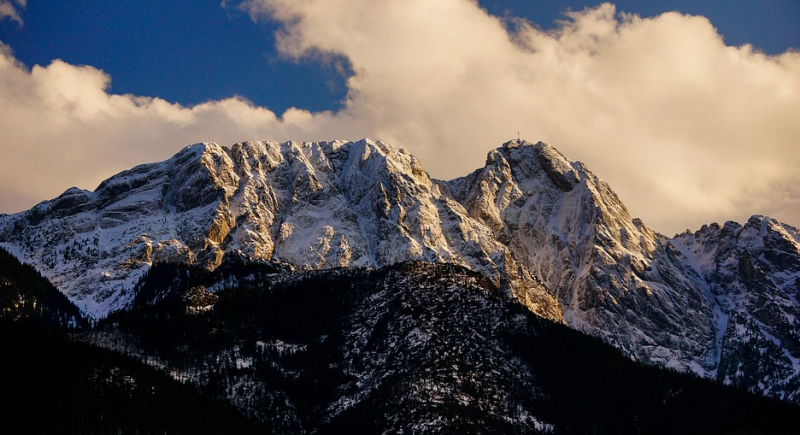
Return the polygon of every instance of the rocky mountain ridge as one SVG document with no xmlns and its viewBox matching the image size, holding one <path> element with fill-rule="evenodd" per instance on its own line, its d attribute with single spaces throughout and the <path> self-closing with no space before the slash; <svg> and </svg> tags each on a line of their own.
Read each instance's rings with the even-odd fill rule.
<svg viewBox="0 0 800 435">
<path fill-rule="evenodd" d="M 470 217 L 460 204 L 444 195 L 414 156 L 380 142 L 364 140 L 355 143 L 345 142 L 302 143 L 244 142 L 227 149 L 212 143 L 189 146 L 165 162 L 138 166 L 105 180 L 94 193 L 73 188 L 51 201 L 44 201 L 28 212 L 0 218 L 0 241 L 23 260 L 35 265 L 90 316 L 101 317 L 130 303 L 134 286 L 154 262 L 196 263 L 213 270 L 227 254 L 283 262 L 301 270 L 337 267 L 376 267 L 412 260 L 460 264 L 481 272 L 515 296 L 537 314 L 560 321 L 559 304 L 516 259 L 508 248 L 495 240 L 490 231 Z"/>
<path fill-rule="evenodd" d="M 489 153 L 486 166 L 468 176 L 449 182 L 456 197 L 475 218 L 491 227 L 496 237 L 511 249 L 530 272 L 541 279 L 561 303 L 565 319 L 570 326 L 603 338 L 634 358 L 797 401 L 799 364 L 798 281 L 800 274 L 800 230 L 764 216 L 754 216 L 743 226 L 733 223 L 706 226 L 694 234 L 685 234 L 670 238 L 650 230 L 641 220 L 632 218 L 613 190 L 580 162 L 571 162 L 548 144 L 529 145 L 511 142 Z"/>
<path fill-rule="evenodd" d="M 579 162 L 571 162 L 548 144 L 511 141 L 489 153 L 485 167 L 451 182 L 432 180 L 415 157 L 379 141 L 288 143 L 246 142 L 226 148 L 211 143 L 189 146 L 165 162 L 138 166 L 104 181 L 94 193 L 74 188 L 19 215 L 0 216 L 0 243 L 19 258 L 33 265 L 86 312 L 98 318 L 132 303 L 136 284 L 154 262 L 197 264 L 213 270 L 229 255 L 284 263 L 296 269 L 324 269 L 334 267 L 380 267 L 410 260 L 457 264 L 478 272 L 537 314 L 557 321 L 563 319 L 572 327 L 603 338 L 633 358 L 694 373 L 790 400 L 797 400 L 800 348 L 798 291 L 800 286 L 800 231 L 766 217 L 754 217 L 745 224 L 710 225 L 693 234 L 664 237 L 632 217 L 610 187 Z"/>
</svg>

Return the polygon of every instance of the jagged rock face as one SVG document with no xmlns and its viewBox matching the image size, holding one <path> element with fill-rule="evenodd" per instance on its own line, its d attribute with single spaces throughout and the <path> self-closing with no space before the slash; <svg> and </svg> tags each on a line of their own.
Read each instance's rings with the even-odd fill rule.
<svg viewBox="0 0 800 435">
<path fill-rule="evenodd" d="M 718 306 L 718 336 L 720 351 L 719 367 L 716 378 L 724 383 L 738 385 L 786 399 L 798 400 L 800 392 L 800 305 L 798 301 L 800 269 L 800 232 L 795 228 L 766 217 L 754 216 L 743 226 L 730 221 L 721 227 L 716 224 L 705 226 L 694 234 L 682 234 L 671 242 L 706 281 L 708 290 Z"/>
<path fill-rule="evenodd" d="M 733 223 L 705 227 L 695 234 L 678 236 L 672 240 L 647 228 L 639 219 L 633 219 L 610 187 L 579 162 L 570 162 L 551 146 L 541 143 L 534 145 L 513 141 L 489 153 L 486 166 L 468 176 L 448 182 L 453 193 L 475 219 L 491 227 L 497 239 L 508 245 L 531 273 L 540 277 L 562 304 L 565 319 L 572 327 L 600 336 L 634 358 L 742 386 L 778 397 L 797 399 L 799 366 L 798 361 L 798 279 L 800 275 L 800 250 L 798 230 L 765 217 L 753 217 L 744 228 Z"/>
<path fill-rule="evenodd" d="M 571 326 L 602 337 L 635 358 L 664 364 L 682 370 L 690 370 L 703 374 L 715 368 L 713 310 L 699 284 L 699 277 L 685 274 L 684 267 L 667 254 L 659 236 L 631 216 L 608 185 L 593 174 L 583 164 L 570 162 L 551 146 L 541 143 L 534 145 L 513 141 L 489 153 L 486 167 L 451 183 L 455 194 L 474 218 L 491 226 L 498 240 L 505 242 L 531 272 L 541 278 L 562 303 L 565 318 Z"/>
<path fill-rule="evenodd" d="M 154 261 L 193 263 L 214 270 L 230 252 L 249 258 L 284 262 L 302 270 L 341 267 L 378 267 L 411 260 L 464 265 L 479 272 L 508 291 L 537 314 L 560 321 L 560 306 L 541 284 L 514 258 L 514 254 L 494 237 L 491 231 L 470 217 L 462 205 L 443 193 L 438 183 L 434 183 L 414 156 L 380 142 L 364 140 L 357 142 L 295 143 L 241 142 L 228 149 L 212 143 L 192 145 L 165 162 L 143 165 L 119 174 L 102 183 L 94 193 L 73 188 L 54 200 L 43 202 L 30 211 L 0 218 L 0 242 L 36 266 L 88 314 L 100 317 L 131 302 L 133 287 Z"/>
</svg>

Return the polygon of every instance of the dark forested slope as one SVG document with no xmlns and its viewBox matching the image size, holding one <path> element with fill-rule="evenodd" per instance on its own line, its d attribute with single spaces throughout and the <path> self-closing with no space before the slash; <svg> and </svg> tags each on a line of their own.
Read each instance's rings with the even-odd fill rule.
<svg viewBox="0 0 800 435">
<path fill-rule="evenodd" d="M 410 262 L 375 270 L 340 269 L 300 273 L 279 272 L 277 265 L 233 263 L 211 272 L 184 266 L 156 265 L 141 286 L 133 310 L 113 314 L 87 339 L 95 344 L 135 354 L 196 385 L 207 396 L 234 404 L 246 415 L 278 432 L 295 433 L 387 432 L 436 433 L 665 433 L 800 433 L 800 410 L 795 406 L 759 397 L 708 381 L 636 363 L 600 341 L 532 314 L 481 276 L 459 266 Z"/>
<path fill-rule="evenodd" d="M 3 394 L 1 434 L 158 434 L 265 433 L 265 429 L 245 420 L 235 409 L 219 404 L 198 394 L 191 385 L 183 385 L 161 372 L 129 357 L 107 350 L 68 340 L 62 331 L 54 331 L 46 327 L 15 322 L 0 321 L 0 346 L 3 363 L 0 372 L 0 384 Z"/>
</svg>

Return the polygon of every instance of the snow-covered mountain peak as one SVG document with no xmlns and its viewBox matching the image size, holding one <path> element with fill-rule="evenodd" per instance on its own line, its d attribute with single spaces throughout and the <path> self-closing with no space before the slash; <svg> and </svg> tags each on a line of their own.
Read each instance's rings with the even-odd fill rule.
<svg viewBox="0 0 800 435">
<path fill-rule="evenodd" d="M 45 275 L 86 313 L 99 318 L 132 302 L 138 280 L 157 262 L 187 263 L 214 269 L 228 256 L 280 262 L 301 270 L 347 267 L 380 267 L 407 261 L 457 264 L 476 271 L 537 314 L 601 337 L 633 358 L 737 384 L 775 396 L 798 399 L 800 388 L 800 230 L 767 217 L 755 215 L 743 225 L 732 222 L 706 225 L 698 231 L 669 238 L 651 230 L 640 220 L 633 218 L 610 186 L 579 162 L 572 162 L 549 144 L 512 140 L 488 153 L 485 166 L 464 177 L 448 181 L 432 180 L 417 157 L 383 142 L 365 139 L 355 142 L 240 142 L 228 148 L 212 143 L 192 144 L 164 162 L 141 165 L 107 179 L 93 192 L 73 188 L 22 213 L 0 216 L 0 244 Z"/>
<path fill-rule="evenodd" d="M 164 162 L 141 165 L 105 180 L 95 192 L 72 190 L 36 209 L 2 218 L 0 241 L 40 270 L 90 315 L 99 316 L 129 304 L 135 290 L 134 285 L 154 262 L 164 261 L 197 264 L 214 270 L 229 253 L 254 259 L 282 261 L 300 269 L 360 266 L 378 267 L 410 260 L 460 264 L 480 272 L 539 314 L 560 321 L 559 304 L 514 257 L 513 253 L 464 210 L 439 183 L 434 183 L 415 156 L 382 142 L 365 139 L 355 142 L 240 142 L 228 148 L 212 143 L 192 144 Z"/>
<path fill-rule="evenodd" d="M 549 144 L 512 141 L 489 152 L 485 167 L 449 183 L 453 193 L 474 218 L 493 230 L 496 239 L 508 246 L 532 274 L 539 277 L 559 300 L 569 325 L 604 338 L 635 358 L 753 388 L 758 391 L 785 394 L 792 378 L 800 347 L 795 319 L 800 317 L 795 293 L 800 287 L 800 253 L 797 249 L 797 230 L 766 217 L 754 216 L 744 226 L 734 223 L 706 226 L 700 232 L 670 239 L 649 229 L 641 220 L 633 218 L 610 186 L 579 162 L 571 162 Z M 750 357 L 769 369 L 752 369 L 770 383 L 759 385 L 753 376 L 734 371 Z M 742 353 L 741 330 L 760 343 L 769 343 L 769 337 L 776 339 L 774 348 L 764 344 L 759 352 Z M 768 318 L 763 314 L 765 305 L 773 307 Z M 729 324 L 731 316 L 737 319 L 737 328 Z"/>
</svg>

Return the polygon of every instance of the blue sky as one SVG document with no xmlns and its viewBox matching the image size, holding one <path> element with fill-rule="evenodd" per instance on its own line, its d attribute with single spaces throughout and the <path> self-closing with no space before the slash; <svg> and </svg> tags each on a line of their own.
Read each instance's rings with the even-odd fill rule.
<svg viewBox="0 0 800 435">
<path fill-rule="evenodd" d="M 800 0 L 558 2 L 509 0 L 482 0 L 477 6 L 469 0 L 257 0 L 95 1 L 45 2 L 38 0 L 0 0 L 0 154 L 0 213 L 18 212 L 74 186 L 92 190 L 106 177 L 140 163 L 163 160 L 192 142 L 213 141 L 226 145 L 243 140 L 317 140 L 374 138 L 405 148 L 419 157 L 432 176 L 449 180 L 480 167 L 488 151 L 520 133 L 524 139 L 548 141 L 572 160 L 581 160 L 612 186 L 634 214 L 659 231 L 673 233 L 714 221 L 745 220 L 752 214 L 768 214 L 800 227 L 800 122 Z"/>
</svg>

